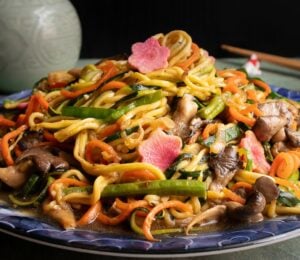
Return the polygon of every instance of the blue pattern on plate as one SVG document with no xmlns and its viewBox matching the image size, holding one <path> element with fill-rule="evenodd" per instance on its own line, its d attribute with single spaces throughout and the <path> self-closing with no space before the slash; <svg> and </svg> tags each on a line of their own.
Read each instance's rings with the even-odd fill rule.
<svg viewBox="0 0 300 260">
<path fill-rule="evenodd" d="M 296 101 L 300 101 L 300 91 L 292 90 L 290 90 L 285 88 L 274 86 L 271 85 L 272 90 L 283 96 Z"/>
<path fill-rule="evenodd" d="M 267 242 L 273 242 L 279 238 L 300 235 L 300 216 L 290 216 L 273 219 L 267 219 L 262 222 L 242 226 L 214 232 L 206 232 L 187 236 L 182 234 L 179 234 L 175 236 L 167 235 L 162 236 L 163 243 L 145 241 L 143 237 L 129 232 L 121 235 L 113 232 L 97 232 L 90 230 L 77 229 L 75 230 L 63 230 L 59 227 L 36 217 L 28 216 L 13 208 L 5 204 L 0 204 L 0 230 L 23 237 L 38 242 L 45 242 L 49 245 L 56 246 L 60 246 L 72 250 L 81 250 L 92 253 L 142 257 L 146 254 L 152 256 L 183 255 L 211 254 L 213 252 L 217 253 L 230 250 L 239 249 L 253 245 L 262 245 Z M 285 89 L 272 86 L 273 90 L 277 91 L 282 95 L 300 101 L 300 92 Z M 22 98 L 31 93 L 30 91 L 21 92 L 8 97 L 12 99 Z M 0 107 L 6 98 L 0 98 Z"/>
<path fill-rule="evenodd" d="M 24 90 L 20 92 L 19 92 L 9 95 L 1 97 L 0 98 L 0 108 L 2 107 L 5 100 L 16 100 L 28 97 L 32 92 L 32 89 L 26 89 L 28 90 Z"/>
</svg>

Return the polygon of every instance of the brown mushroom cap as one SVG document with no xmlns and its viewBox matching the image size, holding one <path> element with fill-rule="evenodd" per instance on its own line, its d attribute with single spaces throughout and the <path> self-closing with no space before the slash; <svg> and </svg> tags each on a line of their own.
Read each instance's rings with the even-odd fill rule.
<svg viewBox="0 0 300 260">
<path fill-rule="evenodd" d="M 279 194 L 279 190 L 275 183 L 274 184 L 273 180 L 267 177 L 264 176 L 257 179 L 254 185 L 254 190 L 256 190 L 262 193 L 265 198 L 267 203 L 269 203 L 273 200 L 278 198 Z"/>
</svg>

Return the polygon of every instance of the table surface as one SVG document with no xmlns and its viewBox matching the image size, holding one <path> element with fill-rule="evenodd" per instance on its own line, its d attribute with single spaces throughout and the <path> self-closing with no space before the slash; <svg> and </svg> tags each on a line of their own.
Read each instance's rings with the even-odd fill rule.
<svg viewBox="0 0 300 260">
<path fill-rule="evenodd" d="M 39 259 L 62 259 L 66 258 L 74 260 L 85 259 L 94 260 L 99 259 L 103 260 L 116 259 L 116 257 L 92 255 L 84 253 L 74 252 L 56 248 L 49 247 L 30 242 L 4 234 L 0 233 L 0 259 L 6 260 L 15 259 L 28 259 L 32 260 Z M 287 259 L 291 260 L 296 259 L 300 259 L 300 237 L 297 237 L 271 245 L 230 253 L 200 257 L 189 258 L 185 257 L 179 259 L 206 259 L 211 260 L 223 258 L 221 260 L 250 259 L 280 259 L 284 260 Z M 263 62 L 262 63 L 262 73 L 261 78 L 267 82 L 274 85 L 287 88 L 300 90 L 300 72 Z M 218 60 L 216 65 L 219 69 L 226 68 L 237 68 L 242 66 L 246 60 L 241 58 L 228 58 L 224 59 Z M 80 66 L 90 63 L 94 63 L 97 59 L 90 59 L 88 60 L 80 60 L 77 65 Z M 124 259 L 134 259 L 132 258 L 121 258 Z"/>
</svg>

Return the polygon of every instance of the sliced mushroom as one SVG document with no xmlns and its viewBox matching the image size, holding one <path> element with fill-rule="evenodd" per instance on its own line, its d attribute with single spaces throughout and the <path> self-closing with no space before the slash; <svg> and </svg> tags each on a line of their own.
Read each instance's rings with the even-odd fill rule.
<svg viewBox="0 0 300 260">
<path fill-rule="evenodd" d="M 255 134 L 258 140 L 262 142 L 266 141 L 270 141 L 271 138 L 287 123 L 286 119 L 284 117 L 276 116 L 262 116 L 257 119 L 255 124 L 252 130 Z"/>
<path fill-rule="evenodd" d="M 262 193 L 258 191 L 255 190 L 248 198 L 245 205 L 244 206 L 238 203 L 232 204 L 234 203 L 228 204 L 227 202 L 227 208 L 228 216 L 232 219 L 233 219 L 244 222 L 254 222 L 261 221 L 263 218 L 262 214 L 261 214 L 264 209 L 266 204 L 266 200 Z"/>
<path fill-rule="evenodd" d="M 18 143 L 19 147 L 20 145 L 21 150 L 26 150 L 31 148 L 35 146 L 42 141 L 43 137 L 43 134 L 41 132 L 37 132 L 36 131 L 32 132 L 25 132 L 25 133 L 21 139 Z"/>
<path fill-rule="evenodd" d="M 46 173 L 50 171 L 51 170 L 59 170 L 68 169 L 69 167 L 69 163 L 65 160 L 61 158 L 58 156 L 53 155 L 51 152 L 51 148 L 49 147 L 35 147 L 25 151 L 17 158 L 16 163 L 18 163 L 24 160 L 32 160 L 36 167 L 37 171 L 41 172 L 42 173 Z"/>
<path fill-rule="evenodd" d="M 43 210 L 46 215 L 48 215 L 54 219 L 61 225 L 66 229 L 71 229 L 76 227 L 76 220 L 73 211 L 69 205 L 70 204 L 64 203 L 66 202 L 59 204 L 54 200 L 55 201 L 51 201 L 48 199 L 46 200 L 45 200 L 42 206 Z"/>
<path fill-rule="evenodd" d="M 209 222 L 217 221 L 225 215 L 226 210 L 226 206 L 224 205 L 217 205 L 207 210 L 196 215 L 188 225 L 186 229 L 186 233 L 188 234 L 189 230 L 196 224 L 201 224 Z"/>
<path fill-rule="evenodd" d="M 253 187 L 253 188 L 263 194 L 264 198 L 265 196 L 266 203 L 270 203 L 273 200 L 277 199 L 279 195 L 279 191 L 280 192 L 278 188 L 272 179 L 268 177 L 264 176 L 257 179 Z"/>
<path fill-rule="evenodd" d="M 267 102 L 259 104 L 258 107 L 263 113 L 263 116 L 277 116 L 285 118 L 287 121 L 287 126 L 291 125 L 298 114 L 298 109 L 296 108 L 291 104 L 282 100 L 272 100 Z"/>
<path fill-rule="evenodd" d="M 289 145 L 284 142 L 278 142 L 274 144 L 273 145 L 271 149 L 271 154 L 272 152 L 273 157 L 275 157 L 281 152 L 285 152 L 290 150 L 292 148 Z"/>
<path fill-rule="evenodd" d="M 283 127 L 272 137 L 271 141 L 274 143 L 278 142 L 282 142 L 286 140 L 287 136 L 286 135 L 285 128 Z"/>
<path fill-rule="evenodd" d="M 196 115 L 198 107 L 196 103 L 194 101 L 193 102 L 194 98 L 193 96 L 189 94 L 185 94 L 179 101 L 177 105 L 177 108 L 173 115 L 173 119 L 175 123 L 175 127 L 171 130 L 174 135 L 180 136 L 183 140 L 187 139 L 190 133 L 189 124 L 192 119 Z"/>
<path fill-rule="evenodd" d="M 31 168 L 33 164 L 31 160 L 27 160 L 27 161 L 22 162 L 17 165 L 9 166 L 4 168 L 0 168 L 0 180 L 7 185 L 15 189 L 16 189 L 22 186 L 26 181 L 28 177 L 30 168 Z"/>
<path fill-rule="evenodd" d="M 224 151 L 217 155 L 210 158 L 209 162 L 209 166 L 214 170 L 214 178 L 210 186 L 210 189 L 215 191 L 219 191 L 225 187 L 228 183 L 234 176 L 238 167 L 239 163 L 239 159 L 236 147 L 228 146 L 224 149 Z"/>
<path fill-rule="evenodd" d="M 285 131 L 290 144 L 294 147 L 300 147 L 300 132 L 291 130 L 291 129 L 286 128 Z"/>
</svg>

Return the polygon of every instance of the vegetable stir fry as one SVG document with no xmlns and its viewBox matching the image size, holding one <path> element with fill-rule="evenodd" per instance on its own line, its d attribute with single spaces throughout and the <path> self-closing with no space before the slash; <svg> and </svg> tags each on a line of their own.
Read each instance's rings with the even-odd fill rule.
<svg viewBox="0 0 300 260">
<path fill-rule="evenodd" d="M 227 221 L 235 223 L 247 223 L 256 222 L 282 214 L 300 214 L 300 186 L 299 177 L 300 155 L 299 104 L 275 94 L 264 80 L 250 78 L 244 71 L 232 68 L 217 71 L 214 64 L 215 60 L 203 49 L 196 44 L 186 32 L 177 30 L 164 34 L 158 34 L 132 46 L 132 54 L 128 57 L 118 56 L 67 71 L 50 72 L 48 76 L 36 83 L 29 97 L 19 100 L 6 100 L 1 110 L 0 124 L 1 132 L 0 158 L 1 166 L 0 170 L 1 190 L 7 193 L 10 201 L 14 206 L 39 208 L 42 215 L 47 215 L 66 229 L 87 227 L 94 222 L 101 222 L 101 227 L 127 225 L 150 241 L 156 241 L 155 235 L 173 232 L 194 232 L 202 226 Z"/>
</svg>

